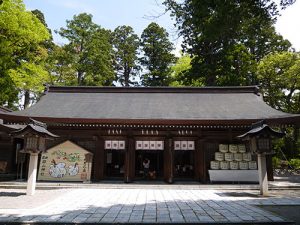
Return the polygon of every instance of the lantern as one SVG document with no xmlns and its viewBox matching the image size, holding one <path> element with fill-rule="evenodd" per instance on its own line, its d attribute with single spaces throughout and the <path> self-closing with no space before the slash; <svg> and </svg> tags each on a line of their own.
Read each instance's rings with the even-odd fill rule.
<svg viewBox="0 0 300 225">
<path fill-rule="evenodd" d="M 46 150 L 46 139 L 52 139 L 58 137 L 47 130 L 46 124 L 32 119 L 30 119 L 30 123 L 23 128 L 17 131 L 12 132 L 11 135 L 15 137 L 24 139 L 24 148 L 19 152 L 25 153 L 29 153 L 30 157 L 28 173 L 27 190 L 27 195 L 33 195 L 35 191 L 36 180 L 37 166 L 38 158 L 38 154 Z"/>
<path fill-rule="evenodd" d="M 274 137 L 280 138 L 284 136 L 285 134 L 281 132 L 275 131 L 262 121 L 260 121 L 252 125 L 252 129 L 246 133 L 242 135 L 238 136 L 238 138 L 240 138 L 245 141 L 248 141 L 250 145 L 250 149 L 252 153 L 257 154 L 258 160 L 259 184 L 260 182 L 260 194 L 266 196 L 268 193 L 268 183 L 267 179 L 266 160 L 266 156 L 267 154 L 271 154 L 273 153 L 271 145 L 271 138 Z"/>
</svg>

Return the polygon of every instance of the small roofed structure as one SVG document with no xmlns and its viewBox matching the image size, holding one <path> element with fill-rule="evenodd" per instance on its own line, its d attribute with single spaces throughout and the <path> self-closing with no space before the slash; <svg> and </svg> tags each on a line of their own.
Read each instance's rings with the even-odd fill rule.
<svg viewBox="0 0 300 225">
<path fill-rule="evenodd" d="M 277 131 L 271 128 L 270 128 L 263 120 L 253 124 L 251 130 L 243 134 L 238 136 L 238 138 L 242 138 L 241 139 L 249 142 L 250 146 L 250 151 L 255 154 L 257 154 L 258 160 L 257 158 L 258 164 L 258 171 L 260 187 L 260 191 L 261 195 L 265 196 L 268 195 L 268 184 L 267 173 L 266 156 L 267 154 L 271 154 L 273 153 L 271 145 L 271 138 L 273 137 L 282 138 L 285 134 L 285 133 Z"/>
<path fill-rule="evenodd" d="M 240 138 L 243 140 L 248 140 L 252 138 L 253 137 L 258 136 L 263 133 L 263 134 L 267 134 L 274 137 L 281 138 L 285 136 L 285 134 L 284 132 L 280 132 L 273 129 L 266 124 L 265 125 L 265 121 L 262 120 L 262 121 L 257 122 L 252 125 L 251 130 L 237 137 Z"/>
<path fill-rule="evenodd" d="M 24 127 L 19 130 L 11 132 L 11 135 L 14 137 L 21 138 L 25 139 L 25 143 L 24 148 L 22 151 L 27 153 L 34 152 L 42 152 L 46 150 L 45 147 L 45 140 L 47 139 L 51 139 L 56 138 L 59 136 L 53 134 L 47 130 L 47 125 L 44 123 L 37 121 L 33 119 L 30 119 L 30 123 L 26 126 Z"/>
<path fill-rule="evenodd" d="M 19 138 L 24 138 L 24 147 L 21 151 L 25 153 L 30 153 L 30 158 L 28 174 L 27 189 L 27 195 L 33 195 L 35 191 L 36 179 L 37 174 L 37 170 L 38 154 L 46 150 L 46 139 L 52 139 L 58 137 L 47 130 L 46 124 L 32 119 L 30 119 L 30 123 L 23 128 L 17 131 L 11 132 L 12 136 Z"/>
</svg>

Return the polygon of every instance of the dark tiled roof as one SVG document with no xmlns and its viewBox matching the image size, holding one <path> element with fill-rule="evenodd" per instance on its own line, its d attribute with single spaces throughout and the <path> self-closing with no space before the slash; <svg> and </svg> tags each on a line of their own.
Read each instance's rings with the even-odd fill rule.
<svg viewBox="0 0 300 225">
<path fill-rule="evenodd" d="M 291 117 L 293 115 L 276 110 L 267 105 L 259 94 L 256 87 L 194 88 L 148 88 L 96 87 L 50 87 L 48 93 L 42 97 L 40 101 L 35 105 L 25 110 L 11 113 L 9 114 L 28 117 L 39 118 L 60 118 L 83 119 L 111 119 L 128 120 L 132 119 L 141 120 L 147 119 L 156 120 L 254 120 Z"/>
<path fill-rule="evenodd" d="M 13 111 L 3 106 L 0 106 L 0 112 L 2 113 L 6 113 L 11 112 Z"/>
<path fill-rule="evenodd" d="M 40 122 L 32 119 L 30 119 L 30 123 L 19 130 L 15 131 L 11 133 L 14 136 L 21 136 L 30 130 L 32 132 L 45 137 L 46 138 L 54 138 L 58 137 L 57 135 L 53 134 L 47 130 L 46 124 Z"/>
<path fill-rule="evenodd" d="M 243 139 L 249 137 L 253 137 L 259 135 L 261 133 L 265 132 L 269 134 L 270 134 L 270 136 L 281 138 L 285 135 L 285 133 L 277 131 L 273 129 L 266 124 L 262 124 L 261 126 L 255 127 L 251 129 L 251 130 L 246 133 L 239 136 L 237 137 Z"/>
</svg>

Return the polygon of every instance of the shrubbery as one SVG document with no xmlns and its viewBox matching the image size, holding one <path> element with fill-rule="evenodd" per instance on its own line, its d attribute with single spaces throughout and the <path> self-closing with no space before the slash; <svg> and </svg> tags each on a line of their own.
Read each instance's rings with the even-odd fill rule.
<svg viewBox="0 0 300 225">
<path fill-rule="evenodd" d="M 297 170 L 300 169 L 300 159 L 291 159 L 290 161 L 289 159 L 289 164 L 292 168 L 293 169 Z"/>
</svg>

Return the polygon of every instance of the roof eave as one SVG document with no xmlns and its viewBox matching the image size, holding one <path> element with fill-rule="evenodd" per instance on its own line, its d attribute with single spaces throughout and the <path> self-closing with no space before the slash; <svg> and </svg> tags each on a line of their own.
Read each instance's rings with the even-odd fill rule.
<svg viewBox="0 0 300 225">
<path fill-rule="evenodd" d="M 295 115 L 284 117 L 272 118 L 242 119 L 180 119 L 126 119 L 112 118 L 108 119 L 90 118 L 68 118 L 46 117 L 35 117 L 31 116 L 30 118 L 26 116 L 20 116 L 8 114 L 0 114 L 0 118 L 4 119 L 5 122 L 20 123 L 28 123 L 31 118 L 47 123 L 76 123 L 89 124 L 93 123 L 112 124 L 131 124 L 162 125 L 164 124 L 169 125 L 250 125 L 255 122 L 262 120 L 265 120 L 268 124 L 273 125 L 291 125 L 293 124 L 300 125 L 300 115 Z"/>
</svg>

